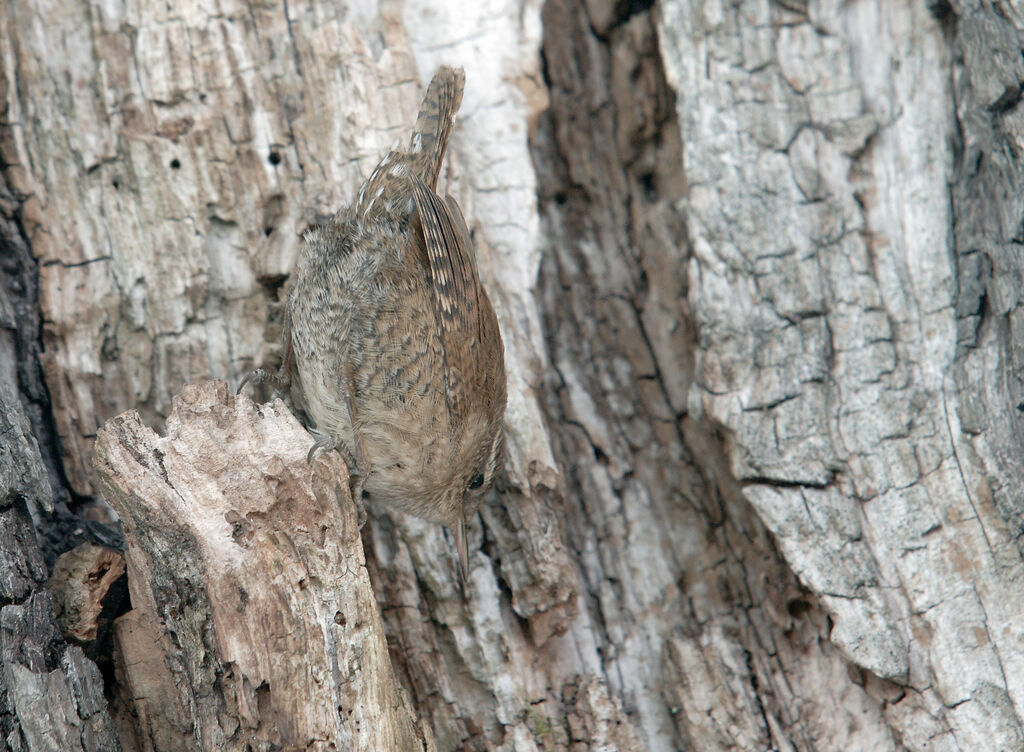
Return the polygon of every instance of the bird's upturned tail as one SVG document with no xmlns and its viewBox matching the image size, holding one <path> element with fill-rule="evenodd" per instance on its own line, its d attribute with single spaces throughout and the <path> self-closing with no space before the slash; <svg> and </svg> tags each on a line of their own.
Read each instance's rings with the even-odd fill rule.
<svg viewBox="0 0 1024 752">
<path fill-rule="evenodd" d="M 465 81 L 465 74 L 462 68 L 442 66 L 435 73 L 423 99 L 410 145 L 409 153 L 413 168 L 422 180 L 432 188 L 436 188 L 437 179 L 456 115 L 461 103 Z"/>
</svg>

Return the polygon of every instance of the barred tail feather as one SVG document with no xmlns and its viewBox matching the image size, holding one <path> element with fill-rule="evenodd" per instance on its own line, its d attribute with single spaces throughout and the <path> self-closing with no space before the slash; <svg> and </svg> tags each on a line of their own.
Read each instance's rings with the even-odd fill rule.
<svg viewBox="0 0 1024 752">
<path fill-rule="evenodd" d="M 456 114 L 461 104 L 465 80 L 464 69 L 442 66 L 434 75 L 424 97 L 410 144 L 409 154 L 414 172 L 432 189 L 436 188 L 437 180 Z"/>
</svg>

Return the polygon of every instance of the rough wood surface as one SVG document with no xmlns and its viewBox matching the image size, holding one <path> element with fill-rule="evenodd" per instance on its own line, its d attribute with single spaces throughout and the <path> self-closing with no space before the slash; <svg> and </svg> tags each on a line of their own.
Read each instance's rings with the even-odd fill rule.
<svg viewBox="0 0 1024 752">
<path fill-rule="evenodd" d="M 67 479 L 78 494 L 95 492 L 91 441 L 102 422 L 131 407 L 159 431 L 183 382 L 213 376 L 230 380 L 279 356 L 279 290 L 292 265 L 302 229 L 339 207 L 393 139 L 406 137 L 423 82 L 440 62 L 466 66 L 468 86 L 444 179 L 466 213 L 507 344 L 509 473 L 470 529 L 471 577 L 464 593 L 458 586 L 453 546 L 438 527 L 373 508 L 362 539 L 393 666 L 413 708 L 444 749 L 551 750 L 1024 750 L 1024 692 L 1021 536 L 1024 524 L 1020 299 L 1022 287 L 1024 14 L 1013 3 L 808 0 L 462 2 L 135 4 L 46 0 L 9 4 L 0 16 L 1 164 L 14 195 L 5 205 L 38 258 L 43 358 Z M 119 717 L 127 747 L 149 734 L 167 748 L 194 743 L 190 709 L 184 671 L 179 652 L 147 649 L 168 624 L 153 605 L 119 621 L 121 693 L 137 715 Z M 63 480 L 30 464 L 14 465 L 19 478 Z M 150 589 L 153 569 L 136 568 L 133 588 Z M 203 725 L 219 700 L 202 694 Z M 21 348 L 18 366 L 34 362 L 35 350 Z"/>
<path fill-rule="evenodd" d="M 103 682 L 95 665 L 85 657 L 81 649 L 65 643 L 58 630 L 50 597 L 42 588 L 47 576 L 46 564 L 33 523 L 33 515 L 54 508 L 55 465 L 44 463 L 35 435 L 48 436 L 37 408 L 46 401 L 38 375 L 38 343 L 34 338 L 36 320 L 30 301 L 33 296 L 32 259 L 15 216 L 17 203 L 0 177 L 0 433 L 0 752 L 118 752 L 120 748 L 103 693 Z"/>
<path fill-rule="evenodd" d="M 121 750 L 103 692 L 103 682 L 95 665 L 83 655 L 82 648 L 66 645 L 56 627 L 53 606 L 48 593 L 40 589 L 22 604 L 5 606 L 0 612 L 0 728 L 4 733 L 4 749 L 46 752 L 117 752 Z"/>
<path fill-rule="evenodd" d="M 856 666 L 900 686 L 899 701 L 879 706 L 897 744 L 920 750 L 1024 748 L 1024 628 L 1020 610 L 1024 566 L 1020 546 L 1020 420 L 1011 366 L 1021 355 L 1012 334 L 1019 292 L 1019 199 L 1021 181 L 1020 82 L 1021 16 L 976 3 L 774 3 L 754 1 L 712 12 L 706 3 L 665 2 L 659 24 L 667 73 L 676 91 L 689 189 L 685 215 L 691 243 L 688 298 L 699 333 L 691 411 L 721 425 L 729 466 L 801 583 L 815 593 L 833 622 L 828 638 Z"/>
<path fill-rule="evenodd" d="M 83 544 L 58 557 L 46 586 L 54 602 L 55 614 L 64 637 L 81 645 L 85 644 L 94 648 L 100 633 L 109 630 L 112 609 L 105 605 L 113 590 L 118 591 L 117 584 L 124 576 L 126 571 L 124 556 L 118 551 L 92 544 Z M 114 592 L 114 597 L 120 597 L 120 593 Z"/>
<path fill-rule="evenodd" d="M 618 728 L 629 726 L 637 749 L 891 749 L 892 741 L 881 715 L 882 698 L 896 696 L 882 681 L 855 673 L 828 639 L 827 615 L 793 575 L 729 467 L 717 426 L 687 411 L 694 377 L 694 349 L 702 334 L 687 301 L 689 249 L 685 210 L 688 182 L 679 169 L 685 143 L 660 58 L 658 31 L 650 14 L 614 17 L 590 36 L 598 8 L 569 1 L 547 4 L 543 26 L 561 31 L 545 37 L 544 54 L 551 87 L 551 112 L 538 131 L 536 162 L 541 179 L 542 208 L 553 232 L 540 279 L 555 374 L 548 410 L 561 466 L 567 469 L 565 529 L 587 582 L 587 618 L 572 626 L 579 643 L 600 645 L 593 658 L 612 698 L 623 702 Z"/>
<path fill-rule="evenodd" d="M 133 609 L 118 634 L 123 673 L 143 722 L 137 732 L 142 748 L 211 750 L 336 749 L 394 751 L 433 750 L 416 726 L 393 675 L 381 621 L 365 567 L 354 507 L 343 462 L 335 452 L 307 463 L 308 435 L 280 400 L 259 408 L 246 397 L 232 397 L 223 382 L 209 381 L 184 387 L 167 419 L 167 437 L 158 436 L 132 411 L 113 419 L 99 432 L 96 460 L 104 495 L 122 518 L 128 547 L 126 556 Z"/>
</svg>

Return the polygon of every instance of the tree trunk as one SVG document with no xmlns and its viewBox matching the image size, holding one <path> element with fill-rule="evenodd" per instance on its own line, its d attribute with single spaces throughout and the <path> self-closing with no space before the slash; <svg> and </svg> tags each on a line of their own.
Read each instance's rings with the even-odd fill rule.
<svg viewBox="0 0 1024 752">
<path fill-rule="evenodd" d="M 64 749 L 31 733 L 35 720 L 12 681 L 69 708 L 53 728 L 118 728 L 125 750 L 318 748 L 524 750 L 1024 750 L 1023 354 L 1019 325 L 1024 233 L 1024 11 L 994 3 L 823 0 L 458 2 L 137 4 L 12 2 L 0 16 L 4 246 L 1 348 L 0 549 L 11 551 L 0 617 L 0 749 Z M 470 529 L 470 579 L 460 588 L 453 544 L 440 527 L 372 506 L 360 537 L 340 458 L 303 459 L 311 440 L 277 402 L 258 409 L 227 392 L 253 366 L 280 359 L 281 291 L 307 229 L 347 202 L 391 142 L 408 137 L 422 85 L 441 62 L 466 66 L 468 88 L 450 151 L 445 187 L 463 205 L 505 337 L 509 385 L 506 474 Z M 94 666 L 57 637 L 28 515 L 49 535 L 46 507 L 65 498 L 76 513 L 101 494 L 124 524 L 132 609 L 117 621 L 106 711 Z M 11 649 L 25 623 L 45 624 L 47 662 Z"/>
<path fill-rule="evenodd" d="M 0 752 L 42 751 L 79 752 L 113 752 L 119 749 L 114 724 L 108 711 L 101 674 L 79 646 L 67 644 L 60 634 L 51 596 L 44 588 L 48 566 L 33 527 L 33 517 L 42 510 L 53 511 L 54 491 L 35 435 L 48 436 L 37 409 L 45 397 L 38 369 L 37 342 L 32 339 L 36 314 L 26 300 L 32 298 L 32 258 L 18 223 L 12 219 L 18 205 L 0 177 L 0 202 L 5 216 L 0 221 L 0 343 Z"/>
</svg>

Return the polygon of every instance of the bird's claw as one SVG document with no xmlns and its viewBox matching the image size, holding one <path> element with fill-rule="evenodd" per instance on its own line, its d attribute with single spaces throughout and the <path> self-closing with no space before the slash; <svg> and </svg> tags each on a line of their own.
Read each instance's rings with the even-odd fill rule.
<svg viewBox="0 0 1024 752">
<path fill-rule="evenodd" d="M 338 444 L 335 438 L 330 436 L 325 436 L 325 437 L 318 439 L 308 451 L 306 460 L 309 465 L 312 462 L 313 458 L 318 451 L 322 450 L 329 451 L 338 448 Z"/>
<path fill-rule="evenodd" d="M 346 446 L 330 436 L 324 436 L 316 441 L 310 449 L 307 455 L 307 463 L 311 463 L 316 453 L 322 450 L 325 451 L 338 450 L 349 468 L 350 492 L 357 508 L 358 521 L 360 530 L 365 526 L 367 519 L 365 500 L 369 498 L 369 494 L 364 488 L 367 475 L 366 469 L 356 456 L 351 453 Z"/>
<path fill-rule="evenodd" d="M 263 368 L 258 368 L 249 372 L 241 381 L 236 391 L 237 396 L 248 384 L 259 385 L 267 383 L 271 384 L 277 389 L 284 389 L 290 386 L 290 379 L 281 375 L 282 374 L 269 371 Z"/>
</svg>

